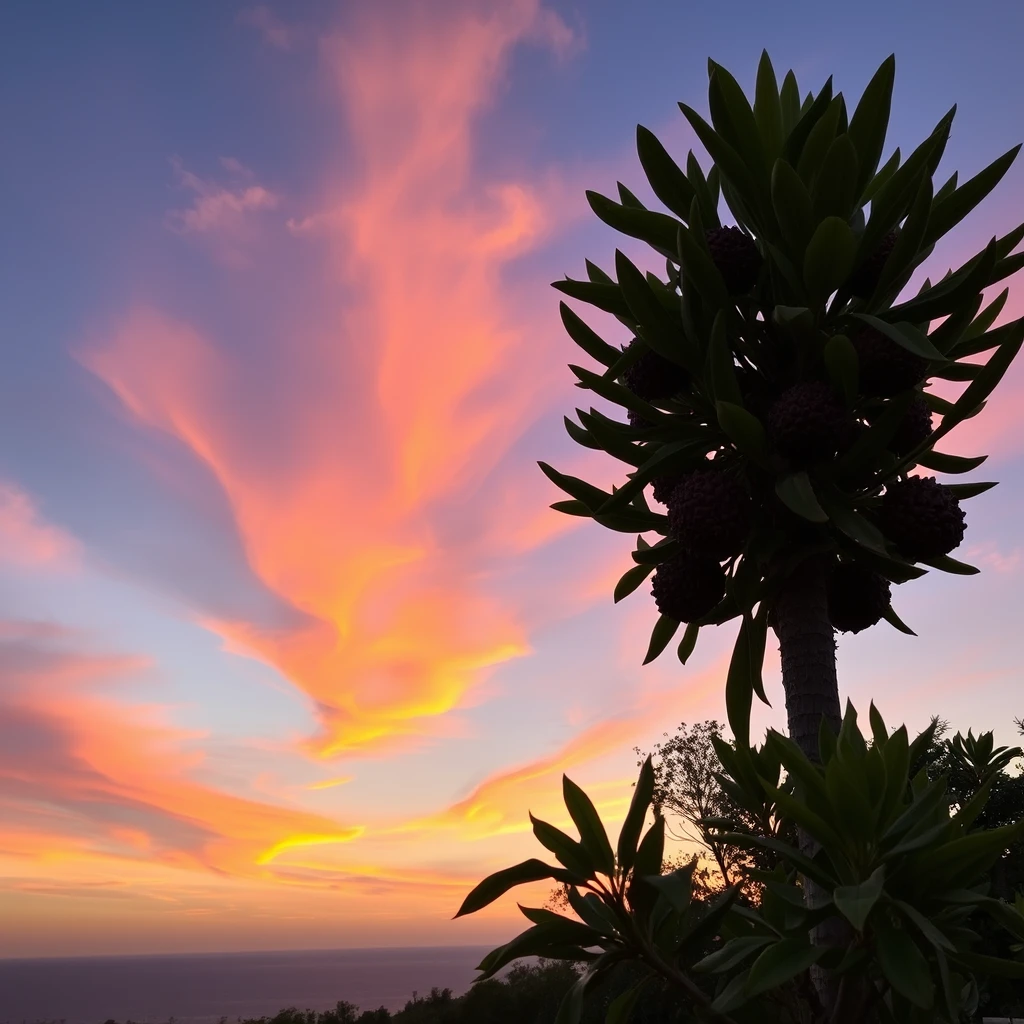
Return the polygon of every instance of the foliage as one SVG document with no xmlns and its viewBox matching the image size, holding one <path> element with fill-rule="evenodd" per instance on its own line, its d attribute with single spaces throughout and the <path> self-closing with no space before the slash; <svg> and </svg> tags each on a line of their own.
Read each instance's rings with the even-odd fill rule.
<svg viewBox="0 0 1024 1024">
<path fill-rule="evenodd" d="M 810 849 L 755 832 L 730 831 L 731 821 L 705 822 L 735 848 L 770 851 L 778 860 L 773 872 L 745 866 L 744 873 L 762 883 L 757 907 L 739 901 L 737 885 L 707 904 L 695 898 L 691 867 L 660 875 L 665 822 L 659 813 L 641 841 L 642 826 L 654 802 L 655 780 L 650 757 L 644 763 L 614 853 L 592 803 L 567 779 L 565 802 L 579 832 L 579 841 L 534 818 L 534 834 L 555 856 L 561 867 L 530 861 L 488 877 L 467 896 L 459 915 L 481 909 L 516 885 L 546 877 L 566 881 L 575 919 L 543 909 L 520 908 L 533 926 L 487 956 L 479 966 L 484 980 L 519 956 L 542 956 L 586 963 L 586 969 L 563 1001 L 558 1024 L 578 1022 L 586 989 L 626 962 L 645 970 L 634 993 L 651 977 L 671 984 L 697 1019 L 717 1021 L 858 1021 L 873 1013 L 880 1022 L 956 1022 L 977 1008 L 981 983 L 989 976 L 1024 979 L 1024 962 L 1018 955 L 1024 935 L 1022 908 L 990 895 L 990 873 L 1009 848 L 1024 837 L 1024 818 L 998 827 L 978 827 L 997 777 L 1019 750 L 994 750 L 990 735 L 955 739 L 947 746 L 980 781 L 972 798 L 952 807 L 945 777 L 912 772 L 935 741 L 935 723 L 911 741 L 904 726 L 891 733 L 872 705 L 870 740 L 861 733 L 855 711 L 849 706 L 838 737 L 822 728 L 818 765 L 785 736 L 771 731 L 760 748 L 716 744 L 724 770 L 720 779 L 754 818 L 769 816 L 799 829 L 814 842 Z M 838 1001 L 827 1014 L 809 977 L 814 964 L 838 981 Z M 988 921 L 1013 943 L 1009 955 L 993 956 L 976 929 Z M 834 946 L 812 945 L 811 930 L 829 921 L 843 922 L 842 941 Z M 608 1015 L 608 1022 L 629 1020 L 626 996 Z M 805 904 L 805 879 L 816 883 L 820 896 L 815 906 Z"/>
<path fill-rule="evenodd" d="M 734 829 L 768 838 L 794 840 L 794 835 L 780 832 L 784 824 L 771 814 L 763 820 L 737 800 L 733 781 L 723 775 L 723 765 L 718 750 L 725 745 L 721 724 L 713 719 L 689 726 L 682 722 L 673 735 L 655 746 L 651 755 L 655 775 L 654 808 L 666 816 L 666 829 L 673 838 L 693 843 L 700 848 L 693 881 L 705 893 L 714 894 L 738 881 L 755 900 L 760 887 L 743 868 L 771 869 L 778 859 L 768 850 L 743 848 L 723 840 L 721 831 L 712 826 L 727 820 Z"/>
<path fill-rule="evenodd" d="M 915 271 L 943 238 L 997 185 L 1017 154 L 1015 147 L 967 181 L 932 181 L 950 133 L 955 107 L 904 161 L 898 148 L 881 167 L 893 85 L 894 59 L 884 61 L 851 114 L 830 81 L 802 101 L 792 70 L 779 87 L 767 53 L 761 59 L 752 106 L 729 71 L 709 61 L 710 124 L 686 103 L 680 109 L 714 162 L 705 173 L 691 151 L 682 170 L 650 131 L 639 126 L 636 147 L 650 186 L 669 213 L 648 209 L 621 183 L 617 201 L 592 192 L 587 195 L 597 216 L 620 233 L 645 242 L 664 263 L 665 276 L 644 271 L 617 250 L 613 277 L 588 260 L 587 279 L 556 282 L 562 294 L 615 316 L 634 337 L 624 350 L 606 342 L 564 302 L 560 312 L 567 332 L 600 370 L 571 366 L 580 387 L 623 411 L 624 421 L 583 407 L 565 425 L 574 440 L 626 464 L 626 481 L 610 492 L 541 464 L 546 475 L 569 496 L 552 507 L 638 537 L 632 565 L 614 591 L 620 601 L 654 573 L 661 615 L 652 632 L 647 661 L 662 653 L 687 621 L 677 654 L 685 663 L 702 626 L 742 620 L 729 686 L 730 725 L 741 740 L 747 731 L 743 707 L 761 688 L 760 669 L 770 608 L 790 573 L 809 556 L 869 572 L 885 602 L 868 616 L 906 629 L 888 603 L 888 582 L 903 584 L 933 568 L 958 574 L 977 571 L 947 555 L 963 535 L 959 503 L 994 485 L 978 483 L 900 488 L 916 467 L 946 474 L 966 473 L 985 460 L 945 455 L 938 444 L 955 426 L 978 413 L 1024 342 L 1024 318 L 993 328 L 1007 293 L 984 305 L 984 291 L 1023 267 L 1024 225 L 990 241 L 983 251 L 909 298 L 900 298 Z M 740 484 L 750 506 L 725 535 L 713 532 L 736 502 L 722 504 L 695 534 L 703 508 L 728 489 L 702 484 L 689 497 L 675 485 L 701 469 Z M 933 383 L 966 382 L 954 402 L 937 396 Z M 652 509 L 647 496 L 661 484 L 669 514 Z M 722 200 L 739 229 L 722 229 L 719 212 Z M 924 409 L 927 436 L 907 438 Z M 918 521 L 934 528 L 926 545 Z M 721 570 L 725 595 L 712 577 Z M 708 568 L 712 551 L 722 568 Z"/>
</svg>

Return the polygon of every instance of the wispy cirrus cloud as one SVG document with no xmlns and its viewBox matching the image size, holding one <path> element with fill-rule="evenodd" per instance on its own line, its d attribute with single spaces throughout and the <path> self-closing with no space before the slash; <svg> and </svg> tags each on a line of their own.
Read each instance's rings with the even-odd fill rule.
<svg viewBox="0 0 1024 1024">
<path fill-rule="evenodd" d="M 494 667 L 531 649 L 523 607 L 495 587 L 504 565 L 545 543 L 558 529 L 537 519 L 548 487 L 534 470 L 528 486 L 505 491 L 499 506 L 489 503 L 491 474 L 518 473 L 515 446 L 559 385 L 545 347 L 553 329 L 546 312 L 518 303 L 503 282 L 509 264 L 543 243 L 565 216 L 547 178 L 515 180 L 479 175 L 474 152 L 475 120 L 500 91 L 510 54 L 525 39 L 562 49 L 572 32 L 534 0 L 509 4 L 452 4 L 439 11 L 412 4 L 403 23 L 362 16 L 353 30 L 324 40 L 320 48 L 360 162 L 331 172 L 316 207 L 292 227 L 325 257 L 323 293 L 303 310 L 302 323 L 284 324 L 275 348 L 309 388 L 285 390 L 278 380 L 254 381 L 249 405 L 239 399 L 238 368 L 219 338 L 163 312 L 138 308 L 83 359 L 142 423 L 177 437 L 211 469 L 229 501 L 252 569 L 263 583 L 305 616 L 301 627 L 269 630 L 254 621 L 205 618 L 230 646 L 268 660 L 311 698 L 322 727 L 311 748 L 326 756 L 404 743 L 432 731 Z M 251 181 L 228 190 L 180 170 L 198 200 L 177 219 L 180 231 L 215 234 L 277 201 Z M 273 459 L 253 443 L 270 416 L 280 423 Z M 456 534 L 446 524 L 455 510 L 465 515 L 466 529 Z M 340 290 L 352 298 L 339 310 L 335 296 Z"/>
<path fill-rule="evenodd" d="M 303 31 L 298 25 L 287 22 L 276 14 L 269 4 L 260 4 L 241 10 L 237 16 L 237 24 L 256 30 L 267 45 L 278 50 L 287 51 L 293 50 L 299 43 L 303 36 Z"/>
</svg>

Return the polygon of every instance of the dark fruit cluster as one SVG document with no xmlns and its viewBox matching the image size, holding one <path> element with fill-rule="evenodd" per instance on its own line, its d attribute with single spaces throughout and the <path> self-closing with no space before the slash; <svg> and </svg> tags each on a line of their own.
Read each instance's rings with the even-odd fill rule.
<svg viewBox="0 0 1024 1024">
<path fill-rule="evenodd" d="M 683 477 L 671 493 L 667 502 L 670 532 L 692 553 L 707 556 L 717 561 L 739 554 L 745 545 L 751 526 L 751 500 L 745 485 L 735 477 L 719 470 L 709 468 L 695 471 Z"/>
<path fill-rule="evenodd" d="M 857 352 L 860 371 L 860 390 L 864 395 L 874 397 L 890 397 L 914 387 L 924 378 L 928 365 L 926 360 L 908 351 L 874 328 L 866 328 L 854 335 L 851 340 Z"/>
<path fill-rule="evenodd" d="M 818 381 L 807 381 L 790 386 L 773 404 L 768 417 L 769 431 L 778 453 L 797 465 L 805 465 L 834 456 L 850 438 L 851 418 L 837 398 L 829 385 Z"/>
<path fill-rule="evenodd" d="M 840 563 L 834 567 L 827 581 L 827 604 L 829 619 L 836 630 L 855 633 L 874 625 L 883 617 L 891 602 L 891 586 L 889 581 L 875 572 L 854 563 Z"/>
<path fill-rule="evenodd" d="M 932 432 L 932 412 L 924 398 L 917 394 L 912 401 L 905 416 L 889 444 L 889 448 L 895 455 L 902 457 L 910 453 L 929 437 Z"/>
<path fill-rule="evenodd" d="M 672 474 L 655 478 L 652 482 L 652 494 L 655 500 L 662 504 L 667 506 L 675 489 L 680 482 L 682 478 L 679 474 Z"/>
<path fill-rule="evenodd" d="M 905 558 L 911 561 L 924 561 L 947 555 L 960 544 L 965 532 L 965 516 L 955 495 L 933 477 L 911 477 L 888 485 L 882 500 L 879 517 L 882 530 Z"/>
<path fill-rule="evenodd" d="M 894 230 L 885 235 L 874 252 L 870 254 L 850 279 L 848 285 L 852 296 L 859 298 L 867 298 L 871 296 L 880 280 L 885 264 L 894 248 L 898 237 L 898 232 Z"/>
<path fill-rule="evenodd" d="M 652 577 L 652 594 L 660 612 L 670 618 L 680 622 L 688 623 L 702 618 L 709 614 L 724 596 L 726 580 L 725 573 L 721 566 L 713 558 L 687 553 L 682 553 L 660 564 Z"/>
<path fill-rule="evenodd" d="M 738 227 L 720 227 L 706 232 L 705 237 L 712 260 L 722 277 L 729 295 L 739 295 L 750 291 L 756 282 L 763 262 L 763 258 L 753 239 Z"/>
<path fill-rule="evenodd" d="M 648 402 L 672 397 L 687 386 L 688 380 L 686 372 L 676 364 L 644 346 L 644 351 L 624 372 L 622 382 L 634 395 Z M 630 347 L 643 343 L 635 340 L 630 343 Z"/>
</svg>

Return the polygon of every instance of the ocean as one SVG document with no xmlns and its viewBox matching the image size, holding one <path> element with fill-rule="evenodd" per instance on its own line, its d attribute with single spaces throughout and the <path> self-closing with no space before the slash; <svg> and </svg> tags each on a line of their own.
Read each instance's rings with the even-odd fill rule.
<svg viewBox="0 0 1024 1024">
<path fill-rule="evenodd" d="M 226 1017 L 229 1024 L 240 1018 L 270 1016 L 287 1007 L 321 1010 L 333 1008 L 339 1000 L 347 1000 L 364 1010 L 384 1006 L 392 1011 L 401 1009 L 414 993 L 428 995 L 432 987 L 449 988 L 457 995 L 466 991 L 475 975 L 475 967 L 490 947 L 477 946 L 130 956 L 0 960 L 0 1024 L 36 1024 L 41 1021 L 68 1024 L 102 1024 L 109 1019 L 149 1024 L 214 1024 Z"/>
</svg>

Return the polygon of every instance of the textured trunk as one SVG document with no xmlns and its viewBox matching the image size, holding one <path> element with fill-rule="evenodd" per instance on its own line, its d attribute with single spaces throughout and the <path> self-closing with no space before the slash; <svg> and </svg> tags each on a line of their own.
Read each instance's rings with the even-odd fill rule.
<svg viewBox="0 0 1024 1024">
<path fill-rule="evenodd" d="M 819 762 L 819 731 L 823 719 L 838 734 L 842 719 L 838 690 L 834 631 L 828 616 L 824 568 L 818 560 L 808 560 L 791 577 L 780 594 L 773 611 L 773 627 L 779 640 L 783 683 L 790 737 L 813 762 Z M 845 1018 L 845 999 L 839 1000 L 839 986 L 815 966 L 810 974 L 829 1021 L 837 1009 Z M 811 933 L 815 945 L 841 944 L 846 937 L 838 920 L 832 920 Z M 804 878 L 805 899 L 811 908 L 821 905 L 828 897 L 816 884 Z M 816 849 L 812 839 L 800 830 L 798 843 L 805 854 L 813 855 Z"/>
<path fill-rule="evenodd" d="M 839 700 L 836 667 L 834 630 L 828 618 L 824 570 L 818 561 L 807 561 L 790 579 L 781 593 L 773 611 L 773 626 L 779 641 L 790 738 L 815 762 L 819 761 L 818 746 L 819 729 L 823 717 L 838 734 L 842 717 Z"/>
</svg>

